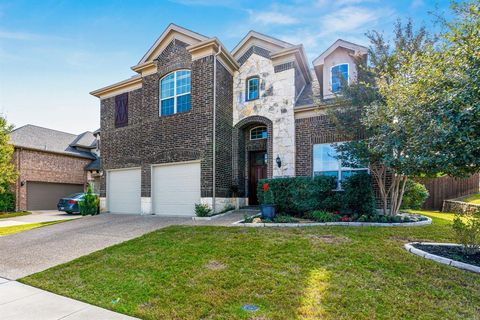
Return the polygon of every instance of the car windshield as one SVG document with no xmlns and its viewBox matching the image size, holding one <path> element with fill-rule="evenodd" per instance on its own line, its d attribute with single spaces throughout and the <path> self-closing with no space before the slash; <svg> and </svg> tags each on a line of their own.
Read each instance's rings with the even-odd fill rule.
<svg viewBox="0 0 480 320">
<path fill-rule="evenodd" d="M 67 197 L 68 198 L 75 199 L 73 198 L 78 198 L 83 196 L 83 193 L 74 193 L 76 194 L 72 194 Z"/>
</svg>

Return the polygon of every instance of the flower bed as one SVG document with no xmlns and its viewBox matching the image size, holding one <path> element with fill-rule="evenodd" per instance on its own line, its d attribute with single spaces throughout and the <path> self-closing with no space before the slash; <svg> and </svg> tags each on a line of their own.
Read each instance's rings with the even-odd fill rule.
<svg viewBox="0 0 480 320">
<path fill-rule="evenodd" d="M 446 243 L 421 243 L 415 242 L 411 243 L 405 244 L 405 249 L 409 251 L 409 252 L 427 259 L 451 266 L 470 271 L 480 273 L 480 252 L 473 254 L 466 254 L 463 245 Z"/>
<path fill-rule="evenodd" d="M 284 227 L 322 226 L 335 225 L 342 226 L 415 226 L 431 224 L 431 219 L 422 215 L 410 214 L 401 214 L 395 217 L 377 216 L 373 216 L 368 219 L 366 218 L 354 218 L 354 216 L 344 216 L 332 214 L 330 219 L 326 214 L 324 220 L 320 217 L 316 219 L 306 218 L 307 217 L 301 218 L 283 215 L 278 215 L 273 219 L 263 219 L 259 216 L 246 217 L 242 220 L 235 223 L 234 224 L 242 226 L 261 227 L 277 226 Z"/>
</svg>

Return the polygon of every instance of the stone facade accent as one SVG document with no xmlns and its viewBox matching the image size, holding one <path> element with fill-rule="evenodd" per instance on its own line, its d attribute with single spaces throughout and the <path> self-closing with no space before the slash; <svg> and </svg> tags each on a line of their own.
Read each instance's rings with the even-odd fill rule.
<svg viewBox="0 0 480 320">
<path fill-rule="evenodd" d="M 83 169 L 93 160 L 60 154 L 27 149 L 16 148 L 13 156 L 13 160 L 20 175 L 14 187 L 16 196 L 16 210 L 20 211 L 27 210 L 27 185 L 29 181 L 57 183 L 82 184 L 86 184 L 86 171 Z M 22 181 L 27 183 L 21 186 Z"/>
<path fill-rule="evenodd" d="M 275 73 L 274 67 L 271 60 L 254 53 L 241 65 L 239 71 L 235 73 L 234 82 L 233 124 L 236 125 L 242 120 L 252 116 L 260 116 L 270 120 L 272 123 L 272 158 L 279 156 L 282 162 L 281 168 L 274 166 L 271 168 L 273 177 L 291 176 L 295 176 L 295 129 L 294 116 L 295 88 L 295 73 L 294 69 L 289 69 L 282 72 Z M 259 76 L 260 80 L 260 98 L 252 101 L 246 101 L 246 79 L 252 76 Z"/>
</svg>

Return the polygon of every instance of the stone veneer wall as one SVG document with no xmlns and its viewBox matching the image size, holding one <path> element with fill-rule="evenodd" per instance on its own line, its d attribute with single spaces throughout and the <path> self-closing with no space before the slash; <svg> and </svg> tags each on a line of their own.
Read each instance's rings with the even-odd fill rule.
<svg viewBox="0 0 480 320">
<path fill-rule="evenodd" d="M 33 150 L 16 148 L 13 157 L 13 161 L 20 172 L 20 175 L 14 187 L 16 196 L 16 210 L 27 210 L 27 185 L 21 186 L 20 181 L 27 181 L 58 183 L 79 184 L 86 184 L 86 172 L 84 169 L 92 160 L 88 159 L 59 154 Z"/>
<path fill-rule="evenodd" d="M 275 73 L 274 67 L 271 60 L 253 52 L 243 63 L 234 78 L 233 106 L 233 124 L 235 125 L 244 119 L 254 116 L 261 116 L 271 120 L 273 125 L 272 132 L 273 138 L 272 157 L 280 156 L 282 163 L 282 167 L 273 166 L 273 177 L 286 176 L 295 176 L 295 132 L 294 113 L 293 109 L 295 97 L 295 69 L 291 68 L 286 70 Z M 245 101 L 246 92 L 246 79 L 252 76 L 259 76 L 261 82 L 260 87 L 260 98 L 252 101 Z"/>
</svg>

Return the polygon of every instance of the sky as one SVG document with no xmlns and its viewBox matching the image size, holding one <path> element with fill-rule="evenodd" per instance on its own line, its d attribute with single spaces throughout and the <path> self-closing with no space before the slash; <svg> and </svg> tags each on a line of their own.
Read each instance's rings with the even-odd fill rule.
<svg viewBox="0 0 480 320">
<path fill-rule="evenodd" d="M 292 0 L 288 1 L 238 0 L 211 1 L 207 0 L 133 1 L 72 0 L 68 1 L 51 0 L 11 1 L 0 0 L 0 113 L 17 127 L 27 124 L 32 124 L 73 133 L 96 130 L 99 126 L 100 104 L 98 98 L 91 96 L 89 92 L 128 78 L 135 73 L 129 68 L 135 65 L 171 22 L 210 37 L 217 36 L 230 51 L 252 29 L 295 44 L 303 44 L 310 62 L 339 38 L 368 46 L 365 33 L 370 30 L 382 31 L 389 38 L 394 22 L 398 19 L 412 18 L 417 26 L 424 25 L 433 32 L 438 26 L 433 23 L 432 12 L 437 15 L 447 11 L 450 0 Z"/>
</svg>

